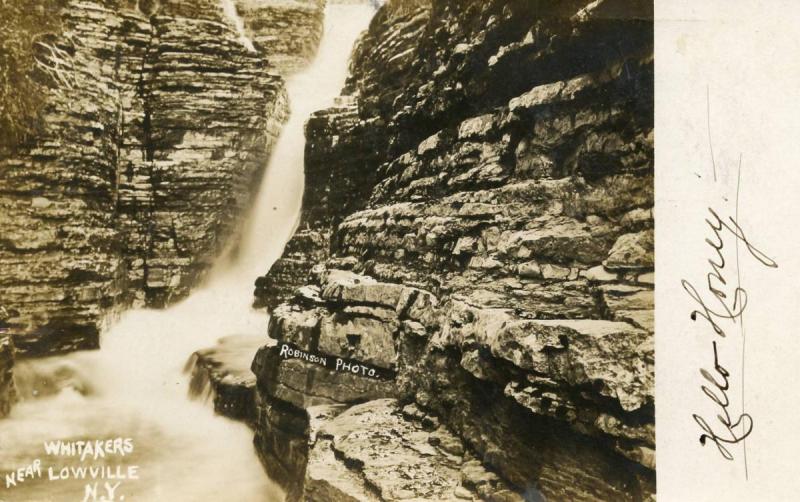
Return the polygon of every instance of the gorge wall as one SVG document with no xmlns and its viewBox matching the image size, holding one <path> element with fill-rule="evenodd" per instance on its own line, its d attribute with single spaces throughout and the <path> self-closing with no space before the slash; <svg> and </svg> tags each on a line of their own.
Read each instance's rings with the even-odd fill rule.
<svg viewBox="0 0 800 502">
<path fill-rule="evenodd" d="M 286 487 L 291 500 L 598 500 L 651 500 L 655 492 L 653 293 L 653 4 L 636 0 L 456 0 L 394 1 L 382 7 L 355 50 L 348 83 L 337 105 L 314 115 L 307 125 L 306 186 L 301 224 L 278 263 L 256 283 L 256 303 L 272 309 L 269 334 L 278 344 L 260 349 L 252 365 L 256 378 L 256 444 L 271 476 Z M 368 378 L 368 368 L 380 369 L 381 378 Z"/>
<path fill-rule="evenodd" d="M 38 47 L 51 73 L 44 100 L 44 131 L 32 140 L 0 154 L 0 306 L 5 310 L 2 327 L 14 337 L 18 352 L 28 355 L 97 347 L 99 334 L 110 313 L 127 306 L 161 306 L 185 296 L 237 231 L 288 111 L 281 70 L 270 60 L 296 57 L 296 37 L 308 37 L 303 54 L 312 51 L 320 36 L 321 0 L 289 16 L 273 16 L 273 9 L 248 22 L 251 35 L 266 33 L 251 50 L 235 16 L 236 6 L 228 0 L 164 1 L 70 0 L 52 15 L 58 17 L 59 32 L 44 37 Z M 253 3 L 280 11 L 288 3 L 281 0 L 264 0 Z"/>
</svg>

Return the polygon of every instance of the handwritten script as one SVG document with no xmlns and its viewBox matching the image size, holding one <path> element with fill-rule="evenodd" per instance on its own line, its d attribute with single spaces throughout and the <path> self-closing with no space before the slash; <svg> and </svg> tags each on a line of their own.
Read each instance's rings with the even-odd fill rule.
<svg viewBox="0 0 800 502">
<path fill-rule="evenodd" d="M 717 413 L 714 418 L 707 418 L 696 412 L 692 417 L 700 429 L 699 442 L 704 446 L 713 444 L 724 459 L 734 461 L 734 455 L 731 446 L 743 442 L 752 433 L 754 426 L 753 417 L 744 410 L 744 395 L 737 407 L 741 412 L 733 412 L 732 363 L 721 361 L 722 343 L 736 343 L 742 346 L 742 358 L 744 358 L 744 314 L 749 304 L 748 292 L 742 287 L 739 258 L 741 249 L 744 258 L 752 260 L 766 268 L 777 268 L 778 264 L 757 246 L 740 225 L 739 196 L 741 185 L 741 155 L 738 162 L 735 203 L 732 215 L 709 206 L 704 216 L 706 227 L 706 238 L 709 254 L 707 271 L 699 287 L 689 280 L 682 279 L 683 289 L 691 300 L 692 308 L 690 315 L 691 320 L 702 325 L 703 334 L 711 338 L 709 368 L 701 368 L 700 372 L 703 382 L 699 389 L 711 402 Z M 717 168 L 709 126 L 709 143 L 715 184 L 720 183 L 717 178 Z M 746 473 L 746 449 L 744 459 Z"/>
</svg>

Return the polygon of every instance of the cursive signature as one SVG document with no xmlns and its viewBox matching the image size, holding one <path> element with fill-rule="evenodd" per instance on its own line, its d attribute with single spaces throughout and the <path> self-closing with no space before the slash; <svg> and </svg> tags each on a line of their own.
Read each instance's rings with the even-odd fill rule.
<svg viewBox="0 0 800 502">
<path fill-rule="evenodd" d="M 713 367 L 711 371 L 701 367 L 700 372 L 704 382 L 699 388 L 716 409 L 716 417 L 708 420 L 698 413 L 691 414 L 695 422 L 701 429 L 699 440 L 701 445 L 714 444 L 722 458 L 731 461 L 735 459 L 730 446 L 741 442 L 745 477 L 748 476 L 746 439 L 753 431 L 754 421 L 751 415 L 745 411 L 745 391 L 744 380 L 745 358 L 745 329 L 744 314 L 749 304 L 747 291 L 741 286 L 740 249 L 745 249 L 749 255 L 764 267 L 777 268 L 777 263 L 752 243 L 739 223 L 739 197 L 741 185 L 742 157 L 740 153 L 736 181 L 735 211 L 733 216 L 721 217 L 720 212 L 709 206 L 705 218 L 708 233 L 705 242 L 711 250 L 711 255 L 707 262 L 709 267 L 700 289 L 684 278 L 681 282 L 684 290 L 694 304 L 689 318 L 710 328 L 711 346 L 713 354 Z M 731 372 L 720 360 L 720 344 L 728 340 L 735 327 L 741 346 L 741 387 L 739 391 L 741 413 L 737 414 L 731 410 L 732 401 Z M 717 177 L 717 163 L 712 139 L 710 90 L 706 88 L 707 106 L 708 144 L 714 184 L 723 183 L 726 177 Z M 727 275 L 733 268 L 736 276 Z M 729 246 L 732 238 L 734 246 Z"/>
<path fill-rule="evenodd" d="M 719 393 L 704 385 L 700 387 L 705 395 L 721 409 L 721 413 L 716 417 L 726 431 L 726 436 L 718 435 L 703 417 L 697 414 L 693 414 L 693 418 L 703 431 L 699 439 L 703 446 L 709 439 L 716 445 L 721 455 L 728 460 L 734 460 L 733 456 L 725 445 L 738 443 L 750 435 L 753 429 L 753 419 L 748 413 L 741 413 L 734 422 L 728 410 L 730 403 L 727 393 L 729 386 L 728 378 L 730 374 L 719 362 L 716 342 L 712 342 L 714 357 L 714 371 L 719 375 L 719 380 L 704 369 L 701 369 L 701 374 L 708 382 L 714 386 Z M 741 426 L 741 432 L 737 434 L 734 430 Z"/>
<path fill-rule="evenodd" d="M 689 316 L 694 321 L 705 321 L 718 339 L 725 339 L 728 329 L 740 321 L 748 305 L 747 291 L 738 283 L 734 285 L 726 275 L 728 267 L 724 252 L 728 239 L 733 238 L 747 250 L 750 256 L 766 267 L 777 268 L 777 263 L 754 245 L 734 217 L 723 218 L 710 206 L 705 221 L 711 234 L 704 240 L 712 250 L 708 263 L 709 267 L 703 286 L 700 290 L 687 280 L 682 280 L 683 289 L 694 302 L 694 308 Z M 728 395 L 730 388 L 730 372 L 720 361 L 716 338 L 712 343 L 713 355 L 713 370 L 700 369 L 700 373 L 706 382 L 701 386 L 701 390 L 718 409 L 715 419 L 710 422 L 698 414 L 692 414 L 693 418 L 702 431 L 699 440 L 702 445 L 713 443 L 725 460 L 735 459 L 728 446 L 742 441 L 750 435 L 753 429 L 753 420 L 749 413 L 732 414 L 730 410 L 731 401 Z M 738 273 L 738 260 L 736 266 Z"/>
</svg>

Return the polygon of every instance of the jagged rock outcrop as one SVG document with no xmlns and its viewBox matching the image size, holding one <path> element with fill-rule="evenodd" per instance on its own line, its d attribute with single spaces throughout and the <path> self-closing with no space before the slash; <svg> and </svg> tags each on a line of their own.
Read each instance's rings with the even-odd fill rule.
<svg viewBox="0 0 800 502">
<path fill-rule="evenodd" d="M 258 402 L 256 440 L 262 457 L 294 499 L 312 500 L 321 492 L 330 500 L 393 499 L 394 475 L 379 483 L 372 478 L 369 440 L 357 455 L 320 432 L 328 425 L 340 431 L 387 413 L 404 424 L 410 418 L 386 411 L 385 398 L 397 399 L 395 410 L 412 404 L 443 427 L 463 452 L 502 482 L 481 493 L 464 494 L 465 498 L 544 497 L 549 500 L 648 500 L 655 495 L 653 299 L 653 6 L 636 0 L 513 1 L 390 1 L 378 14 L 356 49 L 345 97 L 336 107 L 317 113 L 307 125 L 306 168 L 307 187 L 300 230 L 270 273 L 257 281 L 257 302 L 272 309 L 270 334 L 278 345 L 261 349 L 254 362 Z M 320 363 L 309 356 L 368 364 L 390 372 L 391 379 L 369 379 Z M 404 455 L 409 465 L 419 465 L 426 453 L 409 454 L 399 439 L 390 435 L 379 440 L 383 463 Z M 363 498 L 341 487 L 366 486 Z M 413 490 L 401 496 L 422 499 L 432 495 Z M 298 349 L 281 355 L 284 344 Z"/>
<path fill-rule="evenodd" d="M 244 335 L 235 335 L 223 338 L 213 347 L 196 351 L 187 362 L 185 372 L 190 374 L 190 396 L 197 399 L 212 400 L 216 412 L 233 419 L 240 420 L 251 425 L 255 423 L 255 391 L 256 379 L 250 368 L 253 354 L 265 344 L 262 336 Z"/>
<path fill-rule="evenodd" d="M 51 84 L 44 99 L 45 130 L 31 142 L 0 153 L 0 304 L 10 313 L 9 330 L 22 354 L 38 354 L 97 347 L 99 334 L 110 312 L 129 305 L 161 306 L 185 296 L 234 235 L 250 203 L 288 110 L 283 81 L 269 60 L 309 55 L 320 38 L 319 16 L 323 1 L 296 5 L 310 13 L 297 17 L 300 29 L 287 21 L 288 3 L 282 0 L 257 1 L 259 33 L 272 33 L 259 41 L 257 52 L 249 49 L 222 0 L 141 2 L 114 0 L 70 0 L 58 13 L 60 32 L 44 40 L 55 49 L 51 61 L 61 79 Z M 306 37 L 302 51 L 293 40 Z"/>
<path fill-rule="evenodd" d="M 457 296 L 443 304 L 430 292 L 344 271 L 316 269 L 316 284 L 300 289 L 294 300 L 274 310 L 269 333 L 279 344 L 261 348 L 252 367 L 258 378 L 259 404 L 256 440 L 269 471 L 298 498 L 302 496 L 312 451 L 318 447 L 312 435 L 316 406 L 326 407 L 326 421 L 353 404 L 389 397 L 413 401 L 458 435 L 458 446 L 499 471 L 518 491 L 532 488 L 579 501 L 598 493 L 604 499 L 644 497 L 654 466 L 652 334 L 625 322 L 602 320 L 520 320 L 511 309 L 473 307 Z M 370 379 L 349 369 L 310 363 L 302 357 L 285 357 L 280 349 L 285 343 L 309 353 L 376 366 L 397 375 L 390 379 Z"/>
</svg>

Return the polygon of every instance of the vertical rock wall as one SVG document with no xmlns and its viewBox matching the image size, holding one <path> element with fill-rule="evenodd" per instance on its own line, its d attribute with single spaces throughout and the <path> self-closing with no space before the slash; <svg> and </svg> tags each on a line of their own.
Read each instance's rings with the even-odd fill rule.
<svg viewBox="0 0 800 502">
<path fill-rule="evenodd" d="M 135 2 L 112 0 L 71 0 L 57 15 L 62 30 L 45 41 L 57 49 L 50 61 L 62 77 L 51 85 L 45 100 L 46 131 L 31 143 L 0 155 L 0 304 L 8 313 L 8 329 L 21 353 L 38 354 L 97 347 L 100 332 L 109 313 L 129 305 L 161 306 L 184 296 L 237 231 L 288 111 L 280 68 L 270 61 L 312 52 L 321 36 L 321 2 L 296 7 L 304 12 L 287 14 L 284 0 L 260 1 L 259 27 L 275 36 L 262 39 L 257 52 L 249 51 L 220 0 Z M 283 39 L 303 38 L 303 51 Z"/>
<path fill-rule="evenodd" d="M 120 277 L 114 241 L 116 234 L 114 221 L 117 144 L 111 132 L 118 127 L 118 102 L 114 85 L 117 36 L 122 21 L 113 8 L 101 3 L 71 4 L 61 12 L 63 34 L 52 41 L 63 51 L 58 65 L 63 79 L 46 98 L 46 136 L 0 160 L 0 201 L 2 205 L 0 259 L 0 302 L 10 314 L 9 323 L 21 350 L 38 351 L 96 347 L 100 312 L 116 303 L 119 291 L 115 284 Z"/>
<path fill-rule="evenodd" d="M 279 345 L 261 349 L 254 362 L 259 400 L 256 440 L 267 466 L 280 473 L 293 498 L 311 500 L 322 492 L 329 500 L 464 499 L 633 500 L 649 500 L 655 494 L 653 344 L 653 5 L 635 0 L 567 1 L 390 1 L 378 14 L 357 48 L 345 98 L 335 108 L 317 113 L 307 126 L 307 188 L 301 228 L 276 266 L 257 283 L 257 301 L 273 309 L 270 333 Z M 378 381 L 324 367 L 303 357 L 303 353 L 360 361 L 394 373 L 394 379 Z M 279 351 L 287 343 L 301 351 L 288 358 Z M 424 483 L 402 483 L 403 479 L 424 479 Z"/>
<path fill-rule="evenodd" d="M 138 97 L 131 96 L 132 109 L 122 109 L 133 121 L 132 127 L 124 130 L 119 177 L 120 239 L 122 243 L 129 290 L 134 293 L 136 303 L 158 306 L 182 296 L 219 254 L 252 199 L 252 187 L 257 185 L 286 115 L 286 99 L 281 78 L 271 72 L 261 54 L 249 52 L 221 21 L 199 18 L 171 17 L 160 14 L 152 18 L 150 36 L 137 78 Z"/>
</svg>

